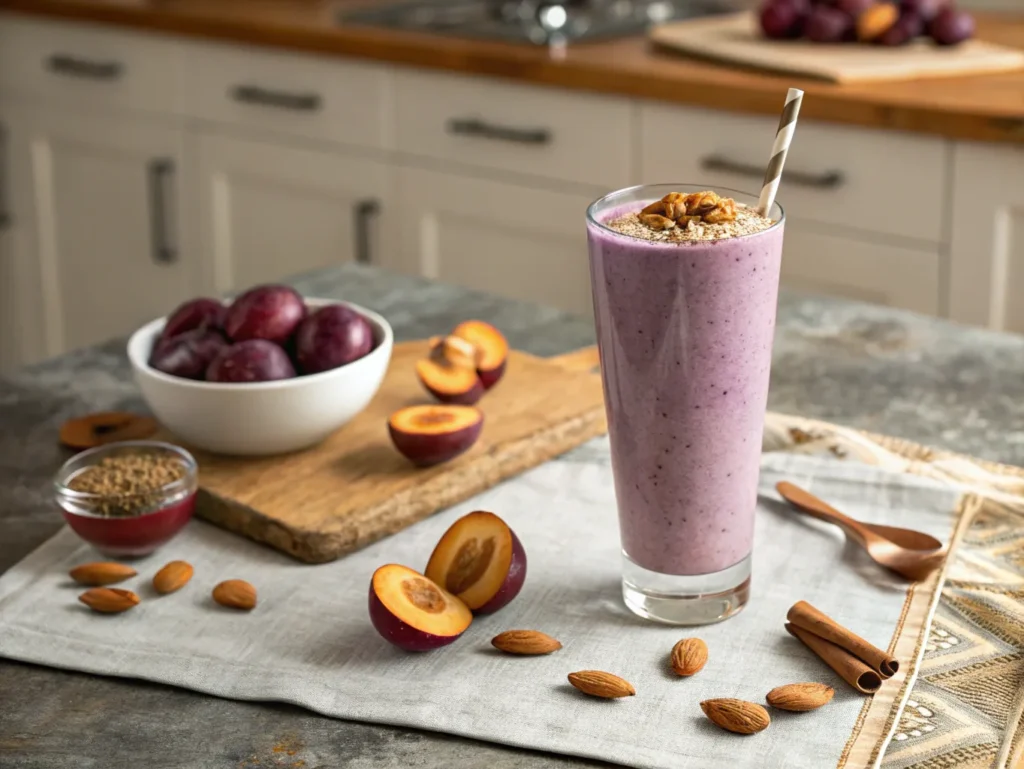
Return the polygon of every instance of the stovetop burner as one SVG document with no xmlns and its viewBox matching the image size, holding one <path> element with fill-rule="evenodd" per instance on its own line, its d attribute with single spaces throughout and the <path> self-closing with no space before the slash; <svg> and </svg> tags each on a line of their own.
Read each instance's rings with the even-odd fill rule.
<svg viewBox="0 0 1024 769">
<path fill-rule="evenodd" d="M 547 45 L 603 40 L 643 33 L 651 24 L 674 20 L 735 11 L 733 0 L 410 0 L 341 13 L 341 21 L 348 25 L 362 25 L 457 36 Z"/>
</svg>

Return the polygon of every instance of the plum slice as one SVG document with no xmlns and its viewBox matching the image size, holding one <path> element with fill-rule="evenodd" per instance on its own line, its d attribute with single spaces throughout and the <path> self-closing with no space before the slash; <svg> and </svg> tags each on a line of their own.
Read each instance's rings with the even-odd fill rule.
<svg viewBox="0 0 1024 769">
<path fill-rule="evenodd" d="M 432 339 L 430 343 L 430 356 L 416 363 L 417 375 L 424 386 L 435 398 L 443 403 L 452 404 L 471 405 L 478 402 L 486 390 L 476 368 L 476 349 L 472 344 L 458 337 L 449 336 L 442 339 Z"/>
<path fill-rule="evenodd" d="M 399 452 L 419 467 L 428 467 L 448 461 L 462 454 L 475 444 L 479 437 L 483 423 L 482 411 L 470 406 L 448 405 L 421 405 L 403 408 L 391 415 L 388 422 L 389 433 L 392 441 Z"/>
<path fill-rule="evenodd" d="M 458 325 L 452 332 L 452 336 L 466 340 L 475 347 L 475 367 L 485 390 L 489 389 L 499 381 L 505 372 L 509 349 L 508 340 L 493 326 L 480 320 L 469 320 Z"/>
<path fill-rule="evenodd" d="M 473 615 L 462 601 L 427 578 L 410 568 L 395 564 L 387 564 L 377 569 L 372 576 L 369 592 L 369 613 L 373 626 L 385 640 L 407 651 L 428 651 L 452 643 L 471 625 Z"/>
<path fill-rule="evenodd" d="M 517 596 L 525 582 L 527 567 L 525 550 L 516 535 L 498 515 L 484 511 L 475 511 L 459 519 L 445 532 L 432 553 L 425 571 L 427 577 L 456 596 L 475 613 L 490 613 L 501 609 Z"/>
</svg>

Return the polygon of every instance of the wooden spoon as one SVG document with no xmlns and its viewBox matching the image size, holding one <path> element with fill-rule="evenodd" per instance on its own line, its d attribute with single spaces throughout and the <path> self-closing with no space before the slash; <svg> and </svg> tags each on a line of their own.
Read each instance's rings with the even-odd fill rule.
<svg viewBox="0 0 1024 769">
<path fill-rule="evenodd" d="M 925 533 L 908 529 L 860 522 L 845 515 L 814 495 L 784 480 L 775 486 L 779 494 L 797 509 L 814 517 L 840 526 L 852 540 L 864 548 L 870 557 L 880 565 L 911 580 L 922 580 L 942 565 L 946 555 L 946 548 L 939 540 Z"/>
</svg>

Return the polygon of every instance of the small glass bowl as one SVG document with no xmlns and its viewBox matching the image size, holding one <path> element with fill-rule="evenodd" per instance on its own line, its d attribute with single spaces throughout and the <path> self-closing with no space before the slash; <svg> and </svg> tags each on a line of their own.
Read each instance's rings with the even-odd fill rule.
<svg viewBox="0 0 1024 769">
<path fill-rule="evenodd" d="M 113 556 L 141 556 L 151 553 L 174 537 L 194 514 L 198 483 L 197 463 L 193 456 L 182 448 L 160 441 L 124 441 L 87 450 L 76 455 L 61 467 L 54 480 L 55 498 L 67 522 L 75 533 L 102 553 Z M 104 458 L 139 453 L 163 454 L 179 460 L 186 469 L 185 475 L 153 492 L 156 501 L 150 510 L 131 516 L 108 516 L 99 512 L 103 503 L 117 500 L 119 496 L 77 491 L 67 485 L 75 476 Z"/>
</svg>

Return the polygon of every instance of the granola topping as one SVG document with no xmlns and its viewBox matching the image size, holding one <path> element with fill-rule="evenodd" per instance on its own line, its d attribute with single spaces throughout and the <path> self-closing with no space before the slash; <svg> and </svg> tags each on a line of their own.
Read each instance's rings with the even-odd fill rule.
<svg viewBox="0 0 1024 769">
<path fill-rule="evenodd" d="M 682 242 L 687 241 L 703 241 L 733 238 L 756 233 L 771 227 L 775 222 L 769 218 L 762 216 L 753 209 L 736 203 L 733 198 L 722 198 L 711 190 L 685 194 L 674 192 L 634 213 L 625 214 L 607 222 L 606 226 L 624 235 L 652 241 Z"/>
</svg>

